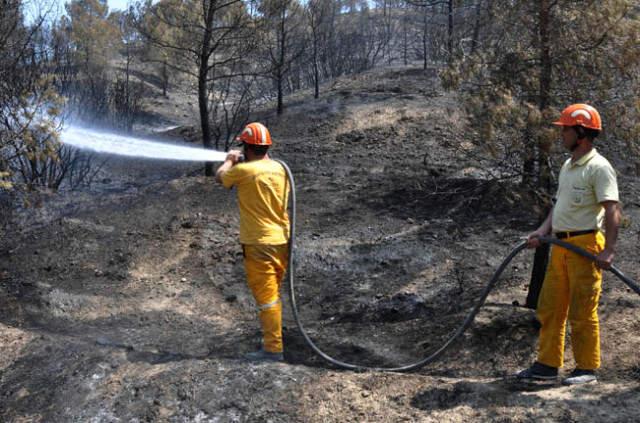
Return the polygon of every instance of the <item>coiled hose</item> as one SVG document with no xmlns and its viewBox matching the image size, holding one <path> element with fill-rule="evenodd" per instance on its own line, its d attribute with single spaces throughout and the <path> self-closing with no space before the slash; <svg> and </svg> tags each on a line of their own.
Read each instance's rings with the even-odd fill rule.
<svg viewBox="0 0 640 423">
<path fill-rule="evenodd" d="M 284 161 L 277 160 L 285 169 L 290 186 L 290 219 L 291 225 L 290 232 L 288 266 L 288 285 L 292 312 L 297 325 L 306 342 L 316 354 L 328 362 L 338 367 L 356 371 L 372 371 L 405 372 L 417 369 L 434 362 L 441 357 L 448 348 L 470 327 L 481 308 L 484 304 L 489 294 L 494 288 L 499 278 L 505 269 L 516 255 L 527 247 L 527 242 L 523 241 L 514 248 L 501 263 L 484 289 L 475 305 L 465 318 L 463 322 L 437 350 L 420 360 L 403 366 L 391 367 L 374 367 L 344 362 L 330 356 L 319 348 L 309 336 L 301 322 L 295 296 L 295 287 L 294 254 L 296 231 L 296 194 L 294 178 L 290 169 Z M 571 244 L 552 237 L 541 237 L 540 242 L 553 244 L 567 249 L 590 260 L 595 261 L 596 257 L 588 252 Z M 612 265 L 609 270 L 620 279 L 635 292 L 640 295 L 640 286 Z"/>
</svg>

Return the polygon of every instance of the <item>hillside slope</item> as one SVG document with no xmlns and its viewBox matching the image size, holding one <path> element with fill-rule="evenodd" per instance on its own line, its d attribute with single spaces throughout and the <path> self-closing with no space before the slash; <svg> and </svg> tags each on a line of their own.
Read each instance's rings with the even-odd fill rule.
<svg viewBox="0 0 640 423">
<path fill-rule="evenodd" d="M 92 189 L 57 197 L 22 215 L 0 250 L 0 421 L 270 421 L 274 422 L 309 421 L 635 421 L 640 413 L 640 361 L 635 353 L 640 347 L 640 299 L 608 274 L 601 305 L 604 362 L 599 384 L 574 388 L 520 384 L 508 376 L 534 360 L 536 332 L 532 312 L 513 304 L 524 303 L 533 254 L 526 252 L 515 259 L 473 326 L 439 363 L 409 374 L 347 372 L 329 367 L 305 346 L 285 303 L 285 364 L 250 364 L 240 358 L 260 341 L 254 305 L 244 281 L 235 194 L 198 175 L 199 166 L 161 162 L 113 159 L 106 165 L 104 177 Z M 375 365 L 397 365 L 414 361 L 438 347 L 444 337 L 458 325 L 499 262 L 535 224 L 535 202 L 507 182 L 490 182 L 481 178 L 483 163 L 477 161 L 466 135 L 464 115 L 454 94 L 442 92 L 436 81 L 415 68 L 383 69 L 339 80 L 327 87 L 318 101 L 303 93 L 291 98 L 286 114 L 279 118 L 266 113 L 259 117 L 269 125 L 276 143 L 273 154 L 292 166 L 298 189 L 297 292 L 303 319 L 319 344 L 340 359 Z M 629 225 L 621 231 L 617 265 L 638 281 L 639 178 L 622 174 L 620 179 Z M 618 168 L 624 168 L 623 154 L 607 145 Z"/>
</svg>

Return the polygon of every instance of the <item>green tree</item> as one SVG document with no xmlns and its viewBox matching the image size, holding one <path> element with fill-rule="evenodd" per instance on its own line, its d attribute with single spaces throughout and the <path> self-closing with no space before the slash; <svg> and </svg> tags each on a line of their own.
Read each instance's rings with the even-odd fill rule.
<svg viewBox="0 0 640 423">
<path fill-rule="evenodd" d="M 136 114 L 140 112 L 141 106 L 141 99 L 144 92 L 144 84 L 132 80 L 133 67 L 135 62 L 142 56 L 143 46 L 142 40 L 135 24 L 137 20 L 136 9 L 132 7 L 125 11 L 112 13 L 109 18 L 118 29 L 118 36 L 120 43 L 120 57 L 125 60 L 117 75 L 112 89 L 111 104 L 116 125 L 131 132 Z"/>
<path fill-rule="evenodd" d="M 605 0 L 598 2 L 579 2 L 564 0 L 543 0 L 531 1 L 518 0 L 507 2 L 490 1 L 485 12 L 490 18 L 481 35 L 479 28 L 473 53 L 453 63 L 442 75 L 446 86 L 461 89 L 471 118 L 471 129 L 477 134 L 476 141 L 492 156 L 491 171 L 503 177 L 518 177 L 523 186 L 535 189 L 549 200 L 553 187 L 552 145 L 558 134 L 549 123 L 558 116 L 559 110 L 571 103 L 584 102 L 594 104 L 604 117 L 605 131 L 601 139 L 610 142 L 617 136 L 626 136 L 627 145 L 631 147 L 633 134 L 637 134 L 640 98 L 637 87 L 640 56 L 638 45 L 640 24 L 636 3 L 631 0 Z M 537 295 L 544 273 L 548 251 L 548 246 L 536 250 L 528 306 L 535 307 Z M 549 209 L 543 207 L 539 212 L 540 220 L 545 217 Z"/>
<path fill-rule="evenodd" d="M 22 187 L 32 188 L 39 185 L 49 186 L 48 172 L 52 163 L 57 159 L 56 154 L 58 150 L 56 118 L 61 114 L 61 100 L 53 88 L 52 79 L 47 73 L 48 65 L 48 46 L 44 43 L 46 39 L 44 32 L 46 15 L 39 16 L 29 25 L 25 25 L 20 2 L 16 0 L 4 1 L 0 12 L 0 190 L 14 189 L 17 182 Z"/>
<path fill-rule="evenodd" d="M 618 108 L 611 100 L 612 96 L 629 105 L 638 99 L 622 86 L 628 86 L 629 76 L 637 74 L 640 56 L 637 45 L 639 21 L 634 14 L 633 0 L 606 0 L 593 7 L 586 7 L 581 2 L 544 0 L 532 1 L 513 1 L 509 8 L 494 2 L 487 11 L 492 17 L 489 27 L 484 29 L 482 38 L 474 53 L 456 61 L 442 74 L 446 87 L 460 88 L 471 116 L 471 125 L 478 133 L 477 139 L 502 166 L 501 171 L 520 177 L 523 184 L 549 192 L 552 187 L 550 160 L 551 145 L 557 134 L 548 124 L 566 104 L 580 101 L 593 103 L 602 111 L 606 122 L 615 122 Z"/>
<path fill-rule="evenodd" d="M 69 92 L 72 108 L 82 118 L 89 119 L 97 117 L 109 116 L 109 92 L 111 79 L 109 72 L 122 41 L 119 35 L 117 24 L 109 19 L 108 9 L 106 0 L 73 0 L 65 5 L 69 20 L 67 29 L 71 46 L 72 61 L 78 71 L 73 80 L 73 85 Z"/>
</svg>

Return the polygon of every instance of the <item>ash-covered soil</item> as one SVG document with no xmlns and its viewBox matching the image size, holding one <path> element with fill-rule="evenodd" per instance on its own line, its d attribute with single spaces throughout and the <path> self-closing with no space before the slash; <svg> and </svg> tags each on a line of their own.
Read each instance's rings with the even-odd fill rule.
<svg viewBox="0 0 640 423">
<path fill-rule="evenodd" d="M 200 175 L 198 164 L 111 159 L 92 188 L 53 196 L 18 215 L 0 245 L 0 421 L 169 421 L 173 422 L 264 421 L 636 421 L 640 411 L 640 360 L 635 352 L 640 348 L 640 298 L 612 276 L 606 275 L 601 306 L 603 365 L 598 384 L 574 388 L 517 383 L 509 376 L 535 359 L 536 330 L 533 312 L 523 308 L 533 255 L 526 251 L 513 261 L 473 325 L 439 362 L 409 374 L 341 371 L 318 359 L 304 343 L 285 301 L 285 364 L 248 364 L 241 355 L 258 347 L 260 336 L 254 305 L 244 280 L 235 195 Z M 285 116 L 260 115 L 271 129 L 276 145 L 272 155 L 286 160 L 295 174 L 298 191 L 297 294 L 303 320 L 316 343 L 341 360 L 377 366 L 395 366 L 410 363 L 434 351 L 462 320 L 499 263 L 536 223 L 537 199 L 508 182 L 482 179 L 484 165 L 468 138 L 464 114 L 454 94 L 444 92 L 419 69 L 383 69 L 332 83 L 316 101 L 305 92 L 292 97 Z M 629 173 L 623 148 L 613 143 L 602 148 L 618 168 L 627 224 L 621 231 L 616 264 L 633 278 L 640 279 L 638 263 L 640 222 L 639 179 Z M 569 346 L 567 370 L 573 366 Z"/>
</svg>

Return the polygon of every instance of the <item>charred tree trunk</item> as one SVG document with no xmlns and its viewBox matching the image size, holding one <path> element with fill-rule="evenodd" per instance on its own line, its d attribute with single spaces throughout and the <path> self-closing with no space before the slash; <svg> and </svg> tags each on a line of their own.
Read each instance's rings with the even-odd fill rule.
<svg viewBox="0 0 640 423">
<path fill-rule="evenodd" d="M 448 56 L 448 60 L 451 61 L 453 57 L 453 31 L 454 27 L 453 14 L 454 7 L 453 0 L 448 0 L 448 37 L 447 42 Z"/>
<path fill-rule="evenodd" d="M 319 81 L 320 77 L 319 77 L 318 54 L 318 45 L 317 34 L 315 34 L 313 44 L 313 61 L 314 83 L 314 98 L 317 99 L 319 98 Z"/>
<path fill-rule="evenodd" d="M 550 44 L 550 20 L 551 6 L 548 0 L 540 0 L 540 7 L 539 28 L 540 46 L 541 68 L 539 95 L 539 109 L 542 113 L 549 107 L 551 91 L 552 69 L 552 64 Z M 552 189 L 552 184 L 551 169 L 549 165 L 550 145 L 542 139 L 538 140 L 539 187 L 548 192 Z"/>
<path fill-rule="evenodd" d="M 428 49 L 428 36 L 427 32 L 428 24 L 428 14 L 427 9 L 425 6 L 423 9 L 423 21 L 422 36 L 423 58 L 423 70 L 426 71 L 428 63 L 427 53 Z"/>
<path fill-rule="evenodd" d="M 165 59 L 162 64 L 162 69 L 161 73 L 162 79 L 162 87 L 163 97 L 167 99 L 167 92 L 169 84 L 169 73 L 167 63 Z"/>
<path fill-rule="evenodd" d="M 481 21 L 481 16 L 482 0 L 478 0 L 476 3 L 475 12 L 475 19 L 471 45 L 471 54 L 475 53 L 478 47 Z"/>
<path fill-rule="evenodd" d="M 551 6 L 548 0 L 539 0 L 539 43 L 541 62 L 541 73 L 539 87 L 539 99 L 538 106 L 540 111 L 544 111 L 549 106 L 551 89 L 552 67 L 550 48 L 550 38 L 549 33 Z M 537 308 L 538 299 L 543 284 L 549 257 L 550 244 L 544 244 L 536 249 L 530 283 L 525 306 L 532 309 Z M 549 146 L 544 140 L 538 140 L 538 188 L 550 193 L 552 183 L 551 170 L 549 163 Z M 551 210 L 549 206 L 540 218 L 541 224 Z"/>
<path fill-rule="evenodd" d="M 211 52 L 211 46 L 213 19 L 215 9 L 211 2 L 203 1 L 205 21 L 205 30 L 201 47 L 200 53 L 198 77 L 198 101 L 202 135 L 204 148 L 212 149 L 212 141 L 211 128 L 209 123 L 208 94 L 207 78 L 208 74 L 209 59 Z M 205 176 L 213 176 L 213 164 L 208 161 L 205 165 Z"/>
<path fill-rule="evenodd" d="M 125 88 L 125 102 L 126 124 L 126 131 L 131 133 L 133 129 L 133 108 L 131 102 L 132 98 L 130 84 L 130 70 L 132 58 L 130 48 L 129 42 L 127 42 L 126 47 Z"/>
<path fill-rule="evenodd" d="M 284 111 L 283 96 L 283 82 L 286 53 L 286 8 L 283 7 L 280 25 L 280 31 L 279 60 L 277 67 L 277 115 L 282 115 Z"/>
<path fill-rule="evenodd" d="M 406 67 L 408 64 L 408 24 L 406 21 L 406 17 L 403 23 L 403 44 L 402 48 L 403 62 Z"/>
</svg>

